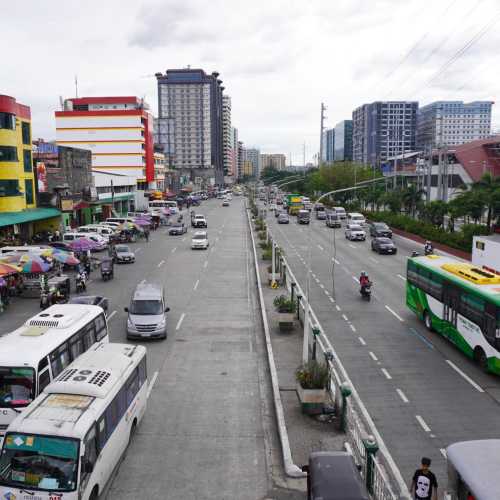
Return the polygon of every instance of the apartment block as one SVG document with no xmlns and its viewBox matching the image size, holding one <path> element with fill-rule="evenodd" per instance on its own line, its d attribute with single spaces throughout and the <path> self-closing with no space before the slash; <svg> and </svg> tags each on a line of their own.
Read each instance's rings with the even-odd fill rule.
<svg viewBox="0 0 500 500">
<path fill-rule="evenodd" d="M 261 154 L 261 165 L 262 169 L 273 168 L 281 171 L 286 169 L 286 158 L 285 154 L 277 153 L 279 154 L 267 154 L 263 153 L 265 154 Z"/>
<path fill-rule="evenodd" d="M 334 135 L 335 139 L 334 144 L 334 161 L 353 161 L 353 120 L 344 120 L 338 123 L 337 123 L 334 129 Z"/>
</svg>

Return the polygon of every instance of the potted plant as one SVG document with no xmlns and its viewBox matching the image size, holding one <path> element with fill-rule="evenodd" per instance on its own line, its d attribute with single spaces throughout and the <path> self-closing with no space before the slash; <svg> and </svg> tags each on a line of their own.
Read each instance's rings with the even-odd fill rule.
<svg viewBox="0 0 500 500">
<path fill-rule="evenodd" d="M 297 392 L 298 397 L 301 404 L 302 412 L 311 415 L 322 413 L 324 404 L 327 396 L 326 388 L 330 374 L 327 364 L 318 362 L 317 360 L 312 360 L 302 365 L 296 370 Z"/>
<path fill-rule="evenodd" d="M 295 319 L 295 314 L 297 306 L 296 302 L 284 295 L 276 296 L 273 303 L 278 314 L 278 321 L 280 330 L 283 331 L 289 330 L 293 328 Z"/>
</svg>

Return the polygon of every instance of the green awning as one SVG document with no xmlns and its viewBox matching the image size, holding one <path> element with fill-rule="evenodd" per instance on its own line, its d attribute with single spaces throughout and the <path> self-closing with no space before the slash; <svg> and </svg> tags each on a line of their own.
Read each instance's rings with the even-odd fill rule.
<svg viewBox="0 0 500 500">
<path fill-rule="evenodd" d="M 15 212 L 0 212 L 0 227 L 3 227 L 15 224 L 19 224 L 51 218 L 58 217 L 62 214 L 58 209 L 52 208 L 38 208 L 36 209 L 31 209 Z"/>
</svg>

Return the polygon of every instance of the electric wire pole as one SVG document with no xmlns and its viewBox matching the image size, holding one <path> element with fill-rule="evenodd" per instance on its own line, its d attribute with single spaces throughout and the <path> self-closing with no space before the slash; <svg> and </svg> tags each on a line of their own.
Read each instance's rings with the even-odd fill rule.
<svg viewBox="0 0 500 500">
<path fill-rule="evenodd" d="M 324 143 L 323 139 L 324 127 L 324 121 L 325 117 L 324 113 L 326 109 L 326 107 L 323 102 L 322 104 L 321 102 L 321 110 L 320 131 L 320 146 L 319 153 L 318 166 L 320 166 L 323 159 L 323 151 Z"/>
</svg>

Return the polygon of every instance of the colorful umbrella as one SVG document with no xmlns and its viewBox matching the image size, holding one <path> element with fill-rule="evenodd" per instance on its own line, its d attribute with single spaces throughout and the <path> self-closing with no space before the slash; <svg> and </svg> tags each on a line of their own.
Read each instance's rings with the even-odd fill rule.
<svg viewBox="0 0 500 500">
<path fill-rule="evenodd" d="M 7 283 L 5 279 L 0 277 L 0 287 L 8 285 L 7 284 Z"/>
<path fill-rule="evenodd" d="M 0 263 L 0 276 L 4 276 L 21 272 L 21 268 L 13 265 L 11 264 L 4 263 Z"/>
<path fill-rule="evenodd" d="M 134 222 L 135 225 L 140 226 L 146 226 L 151 225 L 151 221 L 146 219 L 135 219 Z"/>
<path fill-rule="evenodd" d="M 1 263 L 16 264 L 18 263 L 22 256 L 22 255 L 23 254 L 15 252 L 17 253 L 7 254 L 3 254 L 0 260 Z"/>
<path fill-rule="evenodd" d="M 80 252 L 94 249 L 97 245 L 95 242 L 87 238 L 78 238 L 80 239 L 73 240 L 70 244 L 71 249 L 75 251 L 79 251 Z"/>
<path fill-rule="evenodd" d="M 53 256 L 52 254 L 53 259 L 61 263 L 71 266 L 78 265 L 81 261 L 75 257 L 71 254 L 67 252 L 61 251 L 54 251 Z"/>
<path fill-rule="evenodd" d="M 43 273 L 48 271 L 52 266 L 41 258 L 33 255 L 24 255 L 21 259 L 20 263 L 21 267 L 23 273 Z"/>
</svg>

